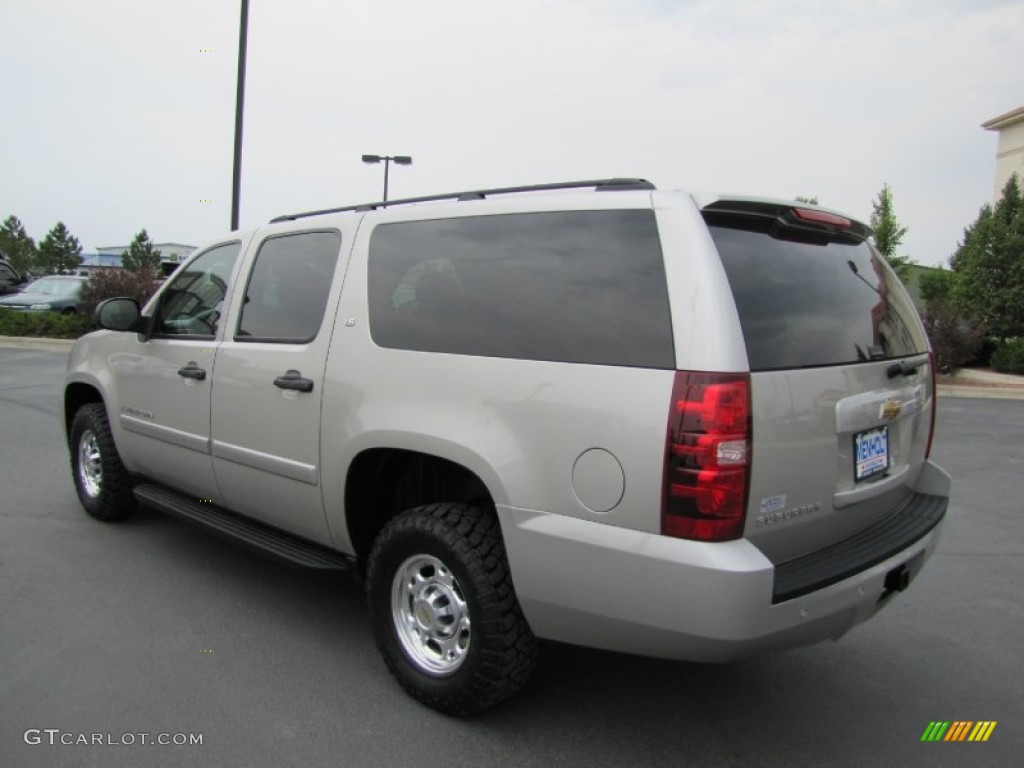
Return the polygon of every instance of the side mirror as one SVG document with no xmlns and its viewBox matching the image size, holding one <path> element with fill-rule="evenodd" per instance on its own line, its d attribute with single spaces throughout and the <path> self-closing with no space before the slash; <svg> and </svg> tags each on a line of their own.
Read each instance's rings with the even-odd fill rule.
<svg viewBox="0 0 1024 768">
<path fill-rule="evenodd" d="M 103 329 L 118 331 L 132 331 L 136 330 L 140 317 L 140 309 L 136 299 L 119 297 L 106 300 L 100 303 L 96 308 L 95 317 L 96 324 Z"/>
</svg>

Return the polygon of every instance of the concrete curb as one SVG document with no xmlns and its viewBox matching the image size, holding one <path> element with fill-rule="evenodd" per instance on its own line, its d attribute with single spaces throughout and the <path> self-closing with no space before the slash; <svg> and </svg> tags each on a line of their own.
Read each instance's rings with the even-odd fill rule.
<svg viewBox="0 0 1024 768">
<path fill-rule="evenodd" d="M 1024 389 L 961 385 L 937 385 L 937 394 L 941 397 L 958 397 L 996 399 L 1024 399 Z"/>
<path fill-rule="evenodd" d="M 973 369 L 963 368 L 958 370 L 953 378 L 957 380 L 954 386 L 964 384 L 981 383 L 991 386 L 996 386 L 1024 388 L 1024 376 L 1011 374 L 1000 373 L 987 369 Z"/>
<path fill-rule="evenodd" d="M 0 335 L 0 348 L 32 349 L 40 351 L 65 352 L 70 351 L 75 341 L 74 339 L 58 339 L 39 337 L 13 337 Z"/>
<path fill-rule="evenodd" d="M 987 369 L 976 369 L 964 368 L 958 370 L 954 376 L 943 377 L 937 384 L 938 395 L 957 397 L 970 397 L 1000 399 L 1024 399 L 1024 376 L 1000 373 Z"/>
</svg>

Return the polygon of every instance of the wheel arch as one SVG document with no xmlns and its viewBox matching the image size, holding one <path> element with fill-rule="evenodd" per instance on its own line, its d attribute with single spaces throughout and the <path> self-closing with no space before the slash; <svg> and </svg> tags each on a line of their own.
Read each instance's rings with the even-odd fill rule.
<svg viewBox="0 0 1024 768">
<path fill-rule="evenodd" d="M 494 509 L 495 495 L 477 473 L 458 462 L 429 453 L 406 449 L 367 448 L 355 456 L 348 468 L 345 487 L 345 521 L 354 553 L 360 563 L 364 565 L 378 533 L 389 520 L 404 510 L 433 503 L 462 502 L 489 510 Z"/>
<path fill-rule="evenodd" d="M 70 437 L 71 424 L 76 412 L 84 405 L 91 403 L 100 403 L 106 408 L 105 401 L 99 389 L 90 384 L 82 382 L 71 382 L 65 387 L 63 402 L 63 422 L 65 437 Z"/>
</svg>

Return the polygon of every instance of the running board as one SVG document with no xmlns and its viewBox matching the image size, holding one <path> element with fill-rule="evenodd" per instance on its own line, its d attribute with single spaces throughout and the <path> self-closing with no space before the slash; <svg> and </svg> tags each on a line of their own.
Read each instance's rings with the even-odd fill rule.
<svg viewBox="0 0 1024 768">
<path fill-rule="evenodd" d="M 143 484 L 135 487 L 134 496 L 141 505 L 153 508 L 205 528 L 216 534 L 293 565 L 320 570 L 350 570 L 354 561 L 351 557 L 300 538 L 253 520 L 240 516 L 215 505 L 201 502 L 154 484 Z"/>
</svg>

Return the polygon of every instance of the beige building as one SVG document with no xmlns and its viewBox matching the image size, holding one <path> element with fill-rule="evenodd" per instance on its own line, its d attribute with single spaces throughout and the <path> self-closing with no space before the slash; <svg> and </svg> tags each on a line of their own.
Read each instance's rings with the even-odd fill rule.
<svg viewBox="0 0 1024 768">
<path fill-rule="evenodd" d="M 998 200 L 1011 175 L 1016 171 L 1020 182 L 1024 185 L 1024 106 L 1023 106 L 982 123 L 984 129 L 998 132 L 997 159 L 993 200 Z"/>
</svg>

